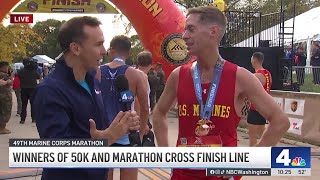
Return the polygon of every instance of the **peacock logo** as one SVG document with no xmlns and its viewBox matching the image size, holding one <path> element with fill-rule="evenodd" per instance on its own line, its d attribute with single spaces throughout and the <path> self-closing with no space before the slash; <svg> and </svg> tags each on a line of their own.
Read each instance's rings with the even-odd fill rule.
<svg viewBox="0 0 320 180">
<path fill-rule="evenodd" d="M 300 157 L 297 157 L 293 159 L 291 165 L 294 166 L 306 166 L 306 164 L 305 160 Z"/>
</svg>

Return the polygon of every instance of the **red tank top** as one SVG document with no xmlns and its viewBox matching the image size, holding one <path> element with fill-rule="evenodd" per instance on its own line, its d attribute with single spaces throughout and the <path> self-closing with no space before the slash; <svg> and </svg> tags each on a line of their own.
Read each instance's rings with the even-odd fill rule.
<svg viewBox="0 0 320 180">
<path fill-rule="evenodd" d="M 13 90 L 19 89 L 20 87 L 20 80 L 19 76 L 15 76 L 13 82 L 12 87 L 13 85 Z"/>
<path fill-rule="evenodd" d="M 218 135 L 221 139 L 222 146 L 237 146 L 237 132 L 236 130 L 240 119 L 236 113 L 234 105 L 235 88 L 237 65 L 231 63 L 226 61 L 222 72 L 219 86 L 217 92 L 213 110 L 212 111 L 212 115 L 210 120 L 215 127 L 209 132 L 208 136 L 216 136 Z M 196 137 L 195 132 L 196 127 L 197 129 L 197 124 L 200 119 L 200 106 L 196 96 L 193 81 L 191 69 L 192 64 L 189 64 L 181 66 L 180 70 L 178 87 L 177 94 L 178 107 L 179 119 L 179 131 L 177 143 L 177 146 L 183 144 L 187 137 Z M 207 84 L 202 84 L 202 91 L 203 103 L 205 103 L 210 89 L 210 83 L 205 83 Z"/>
<path fill-rule="evenodd" d="M 260 70 L 257 70 L 256 73 L 260 73 L 261 74 L 265 77 L 266 81 L 266 82 L 263 86 L 266 92 L 270 94 L 271 86 L 272 85 L 271 78 L 271 74 L 268 70 L 264 69 Z M 250 108 L 251 110 L 255 110 L 255 107 L 251 104 Z"/>
</svg>

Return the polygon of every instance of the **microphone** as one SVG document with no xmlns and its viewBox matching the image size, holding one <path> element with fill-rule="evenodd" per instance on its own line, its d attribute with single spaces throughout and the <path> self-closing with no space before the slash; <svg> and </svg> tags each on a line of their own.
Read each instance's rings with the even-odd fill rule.
<svg viewBox="0 0 320 180">
<path fill-rule="evenodd" d="M 129 86 L 128 79 L 124 76 L 126 75 L 120 74 L 122 75 L 118 75 L 115 80 L 115 87 L 117 91 L 120 95 L 119 100 L 123 106 L 121 107 L 122 111 L 129 111 L 131 110 L 131 106 L 134 100 L 133 92 L 129 90 Z M 140 135 L 138 131 L 130 131 L 129 137 L 130 143 L 133 146 L 141 146 L 141 144 Z"/>
<path fill-rule="evenodd" d="M 120 97 L 119 101 L 125 106 L 123 108 L 122 106 L 122 111 L 129 111 L 131 110 L 131 106 L 134 100 L 134 98 L 133 94 L 129 89 L 129 84 L 127 78 L 126 79 L 125 75 L 121 74 L 122 75 L 118 75 L 115 80 L 115 87 L 117 91 L 118 92 L 120 93 Z"/>
</svg>

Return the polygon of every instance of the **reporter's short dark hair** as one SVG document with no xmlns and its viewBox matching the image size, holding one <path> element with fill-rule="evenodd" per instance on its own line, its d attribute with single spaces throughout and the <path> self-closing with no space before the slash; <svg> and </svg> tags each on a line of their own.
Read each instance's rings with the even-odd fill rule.
<svg viewBox="0 0 320 180">
<path fill-rule="evenodd" d="M 137 56 L 137 64 L 138 66 L 142 66 L 144 67 L 148 66 L 152 64 L 152 53 L 148 51 L 145 50 L 145 51 L 140 52 Z"/>
<path fill-rule="evenodd" d="M 83 30 L 84 26 L 88 26 L 95 27 L 101 25 L 101 23 L 97 18 L 88 16 L 82 16 L 80 17 L 76 17 L 72 18 L 64 23 L 61 27 L 59 31 L 58 37 L 58 41 L 62 50 L 65 51 L 69 48 L 70 43 L 74 42 L 81 43 L 82 40 L 86 38 L 86 35 Z"/>
<path fill-rule="evenodd" d="M 259 62 L 263 63 L 264 59 L 264 54 L 261 52 L 256 52 L 251 56 L 254 58 L 258 60 Z"/>
<path fill-rule="evenodd" d="M 110 42 L 110 49 L 114 49 L 116 51 L 122 53 L 129 53 L 131 48 L 131 44 L 130 39 L 126 36 L 122 35 L 118 35 L 118 36 L 113 37 L 111 41 Z"/>
</svg>

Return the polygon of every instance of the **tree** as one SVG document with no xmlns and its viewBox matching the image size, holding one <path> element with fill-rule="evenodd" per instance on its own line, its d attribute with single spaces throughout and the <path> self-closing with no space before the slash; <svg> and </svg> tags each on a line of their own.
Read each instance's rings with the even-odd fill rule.
<svg viewBox="0 0 320 180">
<path fill-rule="evenodd" d="M 298 15 L 303 13 L 315 7 L 316 7 L 320 6 L 320 1 L 316 0 L 244 0 L 242 2 L 243 6 L 240 8 L 241 10 L 252 11 L 258 11 L 263 13 L 264 14 L 268 14 L 278 12 L 280 12 L 281 8 L 281 1 L 282 1 L 283 9 L 288 14 L 287 17 L 293 18 L 293 14 L 294 6 L 296 11 L 295 15 Z"/>
<path fill-rule="evenodd" d="M 16 62 L 21 61 L 23 57 L 27 56 L 31 55 L 30 54 L 27 49 L 27 47 L 35 47 L 39 45 L 37 43 L 42 41 L 41 37 L 32 30 L 30 26 L 26 25 L 10 25 L 6 27 L 2 25 L 0 25 L 0 47 L 1 45 L 0 52 L 0 59 L 3 60 L 10 62 Z"/>
<path fill-rule="evenodd" d="M 274 26 L 293 17 L 303 13 L 315 7 L 320 6 L 320 1 L 312 0 L 242 0 L 234 9 L 242 12 L 227 12 L 226 14 L 228 18 L 227 40 L 227 44 L 231 45 L 236 44 L 264 30 Z M 283 16 L 279 14 L 283 11 Z M 282 9 L 280 8 L 282 3 Z M 288 27 L 294 25 L 288 25 Z"/>
<path fill-rule="evenodd" d="M 42 37 L 43 41 L 39 48 L 35 49 L 31 48 L 28 50 L 33 52 L 36 54 L 44 54 L 54 59 L 56 57 L 60 54 L 62 50 L 61 50 L 57 39 L 60 27 L 65 22 L 53 19 L 49 19 L 45 21 L 38 22 L 34 25 L 33 30 Z"/>
<path fill-rule="evenodd" d="M 226 4 L 228 10 L 232 10 L 247 11 L 245 12 L 252 11 L 259 11 L 263 13 L 264 14 L 279 12 L 281 7 L 281 1 L 283 1 L 283 8 L 289 12 L 287 13 L 291 13 L 291 17 L 293 14 L 294 0 L 224 0 Z M 318 0 L 296 0 L 296 15 L 298 15 L 307 11 L 308 10 L 312 9 L 312 8 L 320 6 L 320 1 Z M 190 8 L 208 4 L 208 0 L 173 0 L 176 4 L 182 7 L 186 8 Z"/>
<path fill-rule="evenodd" d="M 228 11 L 239 11 L 229 14 L 225 15 L 229 15 L 228 20 L 228 31 L 227 40 L 230 45 L 238 43 L 243 40 L 255 34 L 280 23 L 280 19 L 281 1 L 282 1 L 284 13 L 284 20 L 287 20 L 293 17 L 295 7 L 295 14 L 296 16 L 309 10 L 315 7 L 320 6 L 320 0 L 224 0 L 226 4 Z M 209 4 L 208 3 L 208 0 L 173 0 L 178 6 L 185 10 L 185 9 Z M 125 16 L 123 14 L 116 16 L 115 22 L 122 21 L 124 26 L 126 27 L 126 34 L 129 33 L 132 27 L 131 23 L 125 20 Z M 253 13 L 249 12 L 261 12 L 262 18 L 262 23 L 260 27 L 260 23 L 259 14 Z M 274 13 L 274 15 L 266 15 Z"/>
<path fill-rule="evenodd" d="M 16 48 L 16 45 L 14 41 L 14 37 L 11 29 L 6 27 L 4 27 L 1 23 L 0 28 L 0 37 L 1 35 L 0 44 L 1 48 L 0 49 L 0 60 L 9 62 L 9 63 L 13 61 L 13 52 Z M 18 50 L 17 52 L 19 52 Z"/>
<path fill-rule="evenodd" d="M 208 0 L 174 0 L 174 1 L 176 4 L 181 6 L 187 9 L 190 8 L 199 6 L 206 5 L 208 4 Z"/>
<path fill-rule="evenodd" d="M 208 4 L 208 0 L 173 0 L 177 5 L 181 7 L 186 9 L 189 8 L 194 7 L 207 5 Z M 128 35 L 132 28 L 134 28 L 130 22 L 128 21 L 124 15 L 125 14 L 118 14 L 120 15 L 115 15 L 114 18 L 113 23 L 120 23 L 120 21 L 125 28 L 125 34 Z M 225 0 L 228 9 L 235 9 L 236 4 L 241 0 Z"/>
<path fill-rule="evenodd" d="M 138 54 L 139 53 L 144 50 L 144 49 L 140 40 L 139 36 L 138 35 L 134 35 L 130 37 L 130 39 L 132 46 L 130 53 L 130 56 L 128 62 L 134 64 L 136 63 L 136 58 Z"/>
<path fill-rule="evenodd" d="M 176 4 L 187 9 L 189 8 L 201 6 L 208 5 L 208 0 L 173 0 Z M 228 10 L 233 10 L 237 9 L 236 5 L 238 5 L 236 4 L 242 0 L 224 0 L 226 4 Z M 213 1 L 215 0 L 211 0 Z"/>
<path fill-rule="evenodd" d="M 125 28 L 125 35 L 128 35 L 130 31 L 131 31 L 133 27 L 131 23 L 128 20 L 125 15 L 121 13 L 122 14 L 116 15 L 115 15 L 113 20 L 112 22 L 116 24 L 120 23 L 120 21 Z"/>
</svg>

